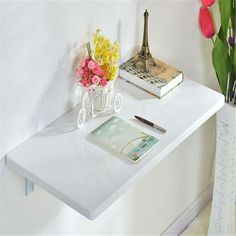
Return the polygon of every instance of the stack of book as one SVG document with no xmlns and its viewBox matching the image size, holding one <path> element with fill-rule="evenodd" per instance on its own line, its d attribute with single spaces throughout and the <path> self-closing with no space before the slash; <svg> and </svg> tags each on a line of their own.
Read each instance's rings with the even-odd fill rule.
<svg viewBox="0 0 236 236">
<path fill-rule="evenodd" d="M 120 77 L 137 86 L 144 90 L 145 90 L 160 98 L 162 97 L 182 82 L 184 77 L 182 72 L 175 68 L 159 60 L 154 58 L 156 65 L 149 65 L 149 71 L 147 72 L 137 66 L 134 65 L 137 59 L 138 55 L 137 55 L 120 65 L 120 71 L 119 75 Z"/>
</svg>

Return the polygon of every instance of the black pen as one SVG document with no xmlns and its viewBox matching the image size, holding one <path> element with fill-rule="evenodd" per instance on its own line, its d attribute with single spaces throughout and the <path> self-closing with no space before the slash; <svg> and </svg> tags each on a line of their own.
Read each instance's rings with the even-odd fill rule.
<svg viewBox="0 0 236 236">
<path fill-rule="evenodd" d="M 167 130 L 154 123 L 143 118 L 135 115 L 134 117 L 140 121 L 158 130 L 163 132 L 164 134 Z"/>
</svg>

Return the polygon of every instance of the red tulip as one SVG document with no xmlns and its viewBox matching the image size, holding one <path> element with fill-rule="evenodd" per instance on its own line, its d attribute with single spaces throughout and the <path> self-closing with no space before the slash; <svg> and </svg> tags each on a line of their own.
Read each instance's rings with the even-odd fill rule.
<svg viewBox="0 0 236 236">
<path fill-rule="evenodd" d="M 210 11 L 207 7 L 203 6 L 200 8 L 199 17 L 199 21 L 201 30 L 204 36 L 204 37 L 208 38 L 212 38 L 214 36 L 215 32 L 215 28 L 212 16 Z"/>
<path fill-rule="evenodd" d="M 201 0 L 202 4 L 206 7 L 208 7 L 214 4 L 215 2 L 215 0 Z"/>
</svg>

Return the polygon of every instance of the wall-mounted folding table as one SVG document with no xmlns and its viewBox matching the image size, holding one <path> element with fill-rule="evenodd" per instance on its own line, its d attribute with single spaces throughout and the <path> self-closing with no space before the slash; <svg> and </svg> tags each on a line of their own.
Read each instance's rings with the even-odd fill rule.
<svg viewBox="0 0 236 236">
<path fill-rule="evenodd" d="M 160 139 L 160 143 L 137 164 L 133 164 L 126 160 L 121 159 L 90 142 L 87 138 L 87 134 L 110 117 L 101 116 L 87 122 L 81 130 L 76 129 L 76 123 L 78 107 L 67 113 L 37 134 L 25 142 L 15 148 L 6 155 L 6 165 L 15 172 L 27 179 L 26 184 L 26 189 L 29 190 L 33 188 L 32 183 L 36 184 L 44 189 L 88 218 L 93 219 L 98 216 L 121 195 L 137 182 L 143 176 L 172 151 L 207 120 L 219 110 L 224 105 L 224 97 L 220 94 L 193 81 L 185 79 L 183 83 L 161 99 L 159 99 L 121 80 L 117 80 L 116 90 L 122 93 L 124 98 L 124 104 L 119 116 Z M 134 115 L 139 115 L 159 124 L 168 130 L 166 134 L 160 133 L 132 119 Z"/>
</svg>

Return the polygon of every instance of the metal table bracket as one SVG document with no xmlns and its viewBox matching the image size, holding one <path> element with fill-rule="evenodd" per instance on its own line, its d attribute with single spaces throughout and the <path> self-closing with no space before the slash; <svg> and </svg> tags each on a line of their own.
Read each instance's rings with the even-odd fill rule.
<svg viewBox="0 0 236 236">
<path fill-rule="evenodd" d="M 30 179 L 25 178 L 25 195 L 28 196 L 28 194 L 34 191 L 34 183 L 29 180 Z"/>
</svg>

